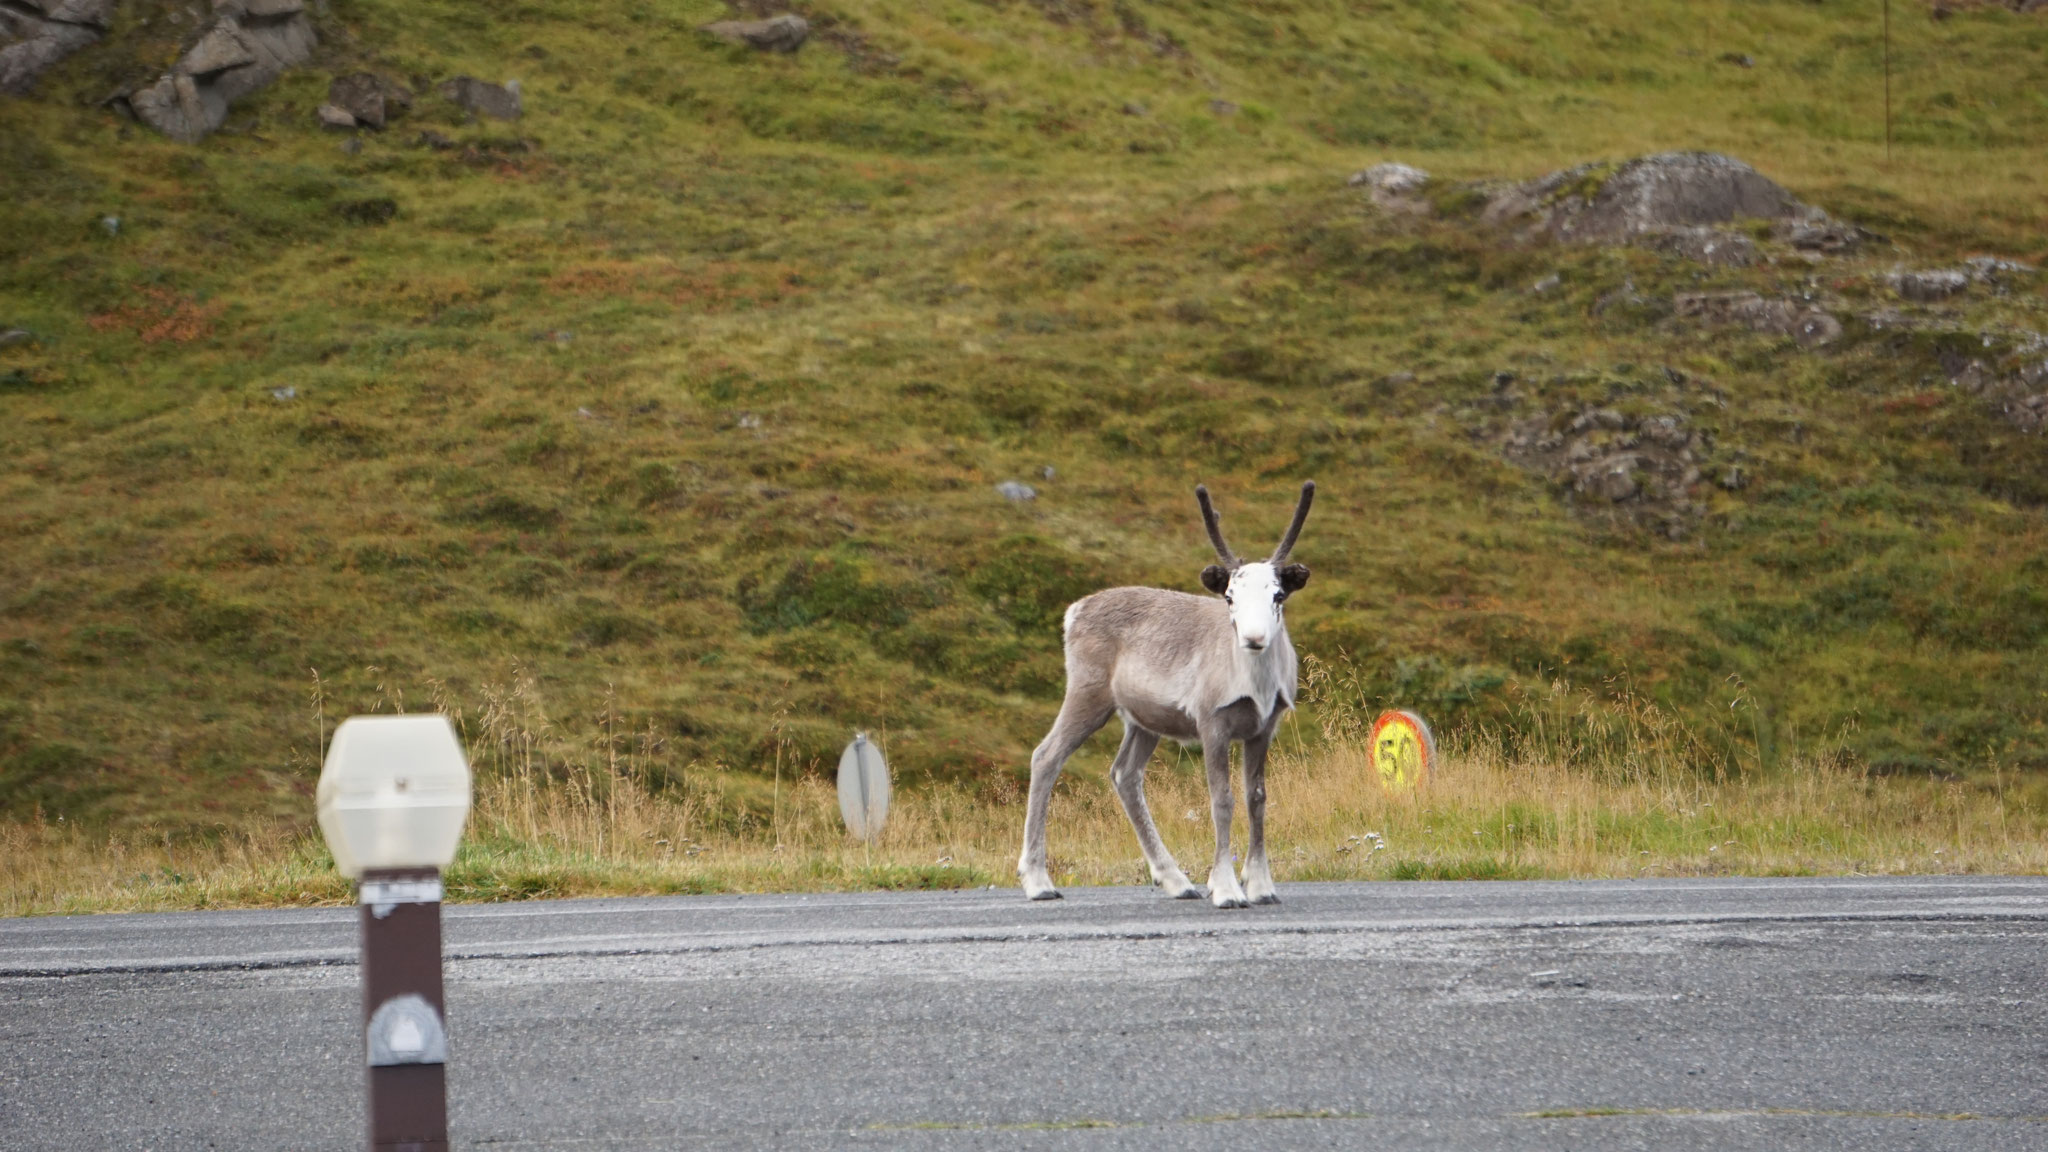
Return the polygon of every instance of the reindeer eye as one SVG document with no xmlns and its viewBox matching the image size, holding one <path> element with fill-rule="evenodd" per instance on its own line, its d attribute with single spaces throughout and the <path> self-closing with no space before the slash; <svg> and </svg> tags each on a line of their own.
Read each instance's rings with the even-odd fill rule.
<svg viewBox="0 0 2048 1152">
<path fill-rule="evenodd" d="M 1230 594 L 1226 592 L 1223 598 L 1225 599 L 1227 606 L 1234 603 L 1233 597 Z"/>
<path fill-rule="evenodd" d="M 1274 601 L 1276 604 L 1284 601 L 1286 595 L 1284 591 L 1276 591 L 1274 595 Z"/>
</svg>

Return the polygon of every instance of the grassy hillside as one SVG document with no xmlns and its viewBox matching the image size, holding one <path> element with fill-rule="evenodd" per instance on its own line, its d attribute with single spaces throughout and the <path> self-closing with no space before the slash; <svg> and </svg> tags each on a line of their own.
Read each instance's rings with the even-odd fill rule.
<svg viewBox="0 0 2048 1152">
<path fill-rule="evenodd" d="M 348 712 L 444 704 L 483 740 L 506 710 L 602 757 L 622 751 L 658 787 L 724 771 L 728 790 L 830 758 L 855 726 L 885 734 L 899 773 L 1009 791 L 1058 703 L 1060 608 L 1107 581 L 1193 588 L 1206 552 L 1189 489 L 1206 480 L 1245 551 L 1278 535 L 1301 477 L 1323 486 L 1298 556 L 1316 575 L 1290 612 L 1298 646 L 1339 668 L 1357 697 L 1525 737 L 1551 687 L 1652 698 L 1687 720 L 1699 768 L 1756 772 L 1835 742 L 1885 772 L 2048 766 L 2048 450 L 1952 379 L 1972 355 L 2010 362 L 2048 322 L 2041 277 L 1924 306 L 1896 300 L 1885 274 L 1974 256 L 2046 257 L 2040 159 L 2048 134 L 2048 16 L 1896 6 L 1893 153 L 1885 159 L 1877 2 L 1655 2 L 836 1 L 802 6 L 818 34 L 795 56 L 760 55 L 698 34 L 720 3 L 333 0 L 320 59 L 242 107 L 203 145 L 176 146 L 95 106 L 116 81 L 158 60 L 164 5 L 130 4 L 111 42 L 66 61 L 29 100 L 0 100 L 0 327 L 30 331 L 0 353 L 0 814 L 192 828 L 307 815 L 322 733 Z M 1446 187 L 1669 148 L 1722 149 L 1884 239 L 1851 258 L 1712 269 L 1651 251 L 1511 244 L 1453 190 L 1431 218 L 1379 212 L 1344 177 L 1385 158 L 1424 166 Z M 1500 447 L 1504 428 L 1600 407 L 1683 420 L 1713 441 L 1691 517 L 1671 530 L 1605 515 Z M 1741 288 L 1830 299 L 1847 331 L 1827 349 L 1673 316 L 1674 292 Z M 353 147 L 312 120 L 331 75 L 378 69 L 422 92 L 411 114 Z M 476 124 L 426 90 L 455 73 L 523 81 L 525 118 Z M 1920 318 L 1918 331 L 1858 319 L 1888 309 Z M 1039 494 L 1015 504 L 994 489 L 1014 478 Z"/>
</svg>

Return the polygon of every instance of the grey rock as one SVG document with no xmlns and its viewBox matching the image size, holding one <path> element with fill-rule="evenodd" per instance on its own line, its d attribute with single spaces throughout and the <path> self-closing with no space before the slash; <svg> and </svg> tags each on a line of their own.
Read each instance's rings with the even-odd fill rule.
<svg viewBox="0 0 2048 1152">
<path fill-rule="evenodd" d="M 1638 495 L 1642 488 L 1638 475 L 1639 461 L 1632 453 L 1621 453 L 1601 459 L 1578 471 L 1574 478 L 1574 490 L 1580 494 L 1593 496 L 1611 503 L 1619 503 Z"/>
<path fill-rule="evenodd" d="M 17 0 L 37 10 L 48 20 L 107 29 L 117 8 L 117 0 Z"/>
<path fill-rule="evenodd" d="M 1561 285 L 1561 278 L 1559 274 L 1553 273 L 1536 281 L 1530 288 L 1530 293 L 1541 295 L 1557 290 Z"/>
<path fill-rule="evenodd" d="M 175 66 L 177 71 L 196 77 L 208 76 L 228 69 L 255 63 L 256 57 L 241 40 L 239 26 L 232 19 L 224 18 L 203 35 L 198 42 L 185 52 Z"/>
<path fill-rule="evenodd" d="M 1006 499 L 1012 502 L 1026 502 L 1034 500 L 1038 494 L 1036 489 L 1029 485 L 1015 480 L 1008 480 L 996 486 L 996 491 Z"/>
<path fill-rule="evenodd" d="M 1862 228 L 1830 219 L 1783 222 L 1774 228 L 1774 237 L 1799 250 L 1827 255 L 1842 255 L 1855 251 L 1869 235 Z"/>
<path fill-rule="evenodd" d="M 363 149 L 362 137 L 358 134 L 352 134 L 341 141 L 339 148 L 345 154 L 352 156 L 359 155 Z"/>
<path fill-rule="evenodd" d="M 1646 234 L 1638 240 L 1642 246 L 1669 253 L 1697 263 L 1722 266 L 1745 267 L 1757 262 L 1760 254 L 1755 241 L 1744 233 L 1713 227 L 1687 227 Z"/>
<path fill-rule="evenodd" d="M 170 74 L 162 77 L 154 84 L 129 94 L 129 102 L 138 119 L 170 138 L 185 143 L 197 142 L 218 127 L 225 119 L 227 103 L 211 86 L 202 87 L 191 75 Z"/>
<path fill-rule="evenodd" d="M 1231 101 L 1220 99 L 1211 99 L 1208 106 L 1213 113 L 1219 116 L 1233 116 L 1241 109 L 1239 105 Z"/>
<path fill-rule="evenodd" d="M 103 230 L 110 236 L 118 235 L 122 223 L 119 217 L 108 215 L 101 218 L 99 222 Z"/>
<path fill-rule="evenodd" d="M 2035 266 L 1996 257 L 1973 257 L 1965 262 L 1973 280 L 1979 283 L 2002 285 L 2009 281 L 2031 277 L 2038 271 Z"/>
<path fill-rule="evenodd" d="M 1783 230 L 1809 229 L 1833 239 L 1838 247 L 1850 244 L 1859 231 L 1835 221 L 1742 162 L 1715 152 L 1670 152 L 1635 158 L 1619 165 L 1585 164 L 1493 192 L 1482 215 L 1487 222 L 1517 229 L 1526 240 L 1544 236 L 1565 242 L 1591 244 L 1648 244 L 1691 259 L 1720 264 L 1746 264 L 1758 258 L 1754 240 L 1722 226 L 1750 219 L 1773 221 Z"/>
<path fill-rule="evenodd" d="M 12 347 L 31 343 L 35 341 L 35 337 L 33 333 L 27 330 L 18 328 L 10 328 L 0 332 L 0 348 Z"/>
<path fill-rule="evenodd" d="M 1149 114 L 1147 107 L 1140 102 L 1133 101 L 1122 104 L 1122 113 L 1127 116 L 1138 117 L 1143 117 Z"/>
<path fill-rule="evenodd" d="M 788 53 L 797 51 L 809 37 L 810 25 L 802 16 L 786 13 L 768 19 L 719 21 L 701 26 L 700 30 L 714 38 L 764 51 Z"/>
<path fill-rule="evenodd" d="M 1747 487 L 1749 483 L 1749 478 L 1745 470 L 1738 465 L 1733 465 L 1724 470 L 1718 481 L 1719 486 L 1728 491 L 1739 491 Z"/>
<path fill-rule="evenodd" d="M 316 109 L 316 117 L 323 128 L 331 130 L 352 130 L 358 126 L 357 120 L 349 111 L 330 103 L 324 103 Z"/>
<path fill-rule="evenodd" d="M 86 24 L 47 19 L 0 4 L 0 94 L 25 95 L 48 69 L 75 52 L 98 41 L 100 31 Z"/>
<path fill-rule="evenodd" d="M 1420 194 L 1433 178 L 1426 170 L 1387 161 L 1356 173 L 1346 182 L 1352 186 L 1366 188 L 1373 203 L 1384 210 L 1420 215 L 1430 215 L 1434 207 Z"/>
<path fill-rule="evenodd" d="M 1895 291 L 1903 298 L 1918 302 L 1935 302 L 1963 293 L 1968 289 L 1972 278 L 1969 271 L 1950 269 L 1896 272 L 1887 279 Z"/>
<path fill-rule="evenodd" d="M 1670 152 L 1637 158 L 1615 167 L 1599 164 L 1579 165 L 1497 193 L 1488 204 L 1485 216 L 1499 223 L 1531 218 L 1557 238 L 1582 242 L 1615 242 L 1662 230 L 1728 223 L 1747 218 L 1804 220 L 1814 211 L 1746 164 L 1718 153 Z"/>
<path fill-rule="evenodd" d="M 1350 186 L 1363 186 L 1372 190 L 1400 195 L 1411 195 L 1421 191 L 1432 179 L 1431 174 L 1425 170 L 1394 162 L 1384 162 L 1356 173 L 1346 181 Z"/>
<path fill-rule="evenodd" d="M 292 386 L 271 389 L 270 395 L 279 402 L 287 402 L 296 399 L 298 394 L 296 388 Z"/>
<path fill-rule="evenodd" d="M 317 46 L 317 36 L 302 4 L 238 0 L 220 5 L 172 70 L 153 84 L 128 94 L 128 103 L 138 119 L 177 141 L 195 142 L 221 126 L 231 105 L 274 82 L 283 72 L 308 60 Z"/>
<path fill-rule="evenodd" d="M 1834 316 L 1816 307 L 1785 299 L 1767 299 L 1755 292 L 1717 292 L 1713 293 L 1680 293 L 1673 297 L 1675 315 L 1708 323 L 1746 326 L 1756 331 L 1773 333 L 1793 337 L 1804 349 L 1823 346 L 1839 338 L 1844 329 Z"/>
<path fill-rule="evenodd" d="M 330 82 L 327 104 L 347 112 L 357 124 L 380 130 L 386 125 L 386 84 L 376 75 L 364 71 L 336 78 Z"/>
<path fill-rule="evenodd" d="M 436 90 L 442 97 L 475 114 L 502 120 L 517 120 L 523 113 L 523 101 L 520 86 L 516 80 L 500 85 L 465 76 L 458 76 L 440 84 Z"/>
</svg>

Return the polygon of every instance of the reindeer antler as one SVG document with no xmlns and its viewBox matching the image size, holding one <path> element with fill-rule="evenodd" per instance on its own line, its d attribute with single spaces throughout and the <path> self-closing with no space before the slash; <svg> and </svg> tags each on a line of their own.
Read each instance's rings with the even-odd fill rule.
<svg viewBox="0 0 2048 1152">
<path fill-rule="evenodd" d="M 1232 552 L 1224 539 L 1219 518 L 1214 508 L 1206 486 L 1198 485 L 1195 492 L 1203 517 L 1207 532 L 1221 562 L 1233 570 L 1242 563 Z"/>
<path fill-rule="evenodd" d="M 1316 487 L 1315 482 L 1311 480 L 1303 483 L 1298 505 L 1291 524 L 1269 562 L 1277 567 L 1284 564 L 1295 543 L 1308 515 Z M 1207 503 L 1205 496 L 1203 502 L 1206 511 Z"/>
</svg>

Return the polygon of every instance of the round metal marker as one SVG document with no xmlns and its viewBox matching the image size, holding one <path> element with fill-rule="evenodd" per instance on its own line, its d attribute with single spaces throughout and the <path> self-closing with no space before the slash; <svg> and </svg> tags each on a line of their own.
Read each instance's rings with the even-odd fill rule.
<svg viewBox="0 0 2048 1152">
<path fill-rule="evenodd" d="M 1425 721 L 1415 711 L 1388 711 L 1379 717 L 1372 730 L 1370 745 L 1373 766 L 1383 790 L 1393 794 L 1408 793 L 1418 788 L 1434 764 L 1436 750 L 1433 735 Z"/>
</svg>

